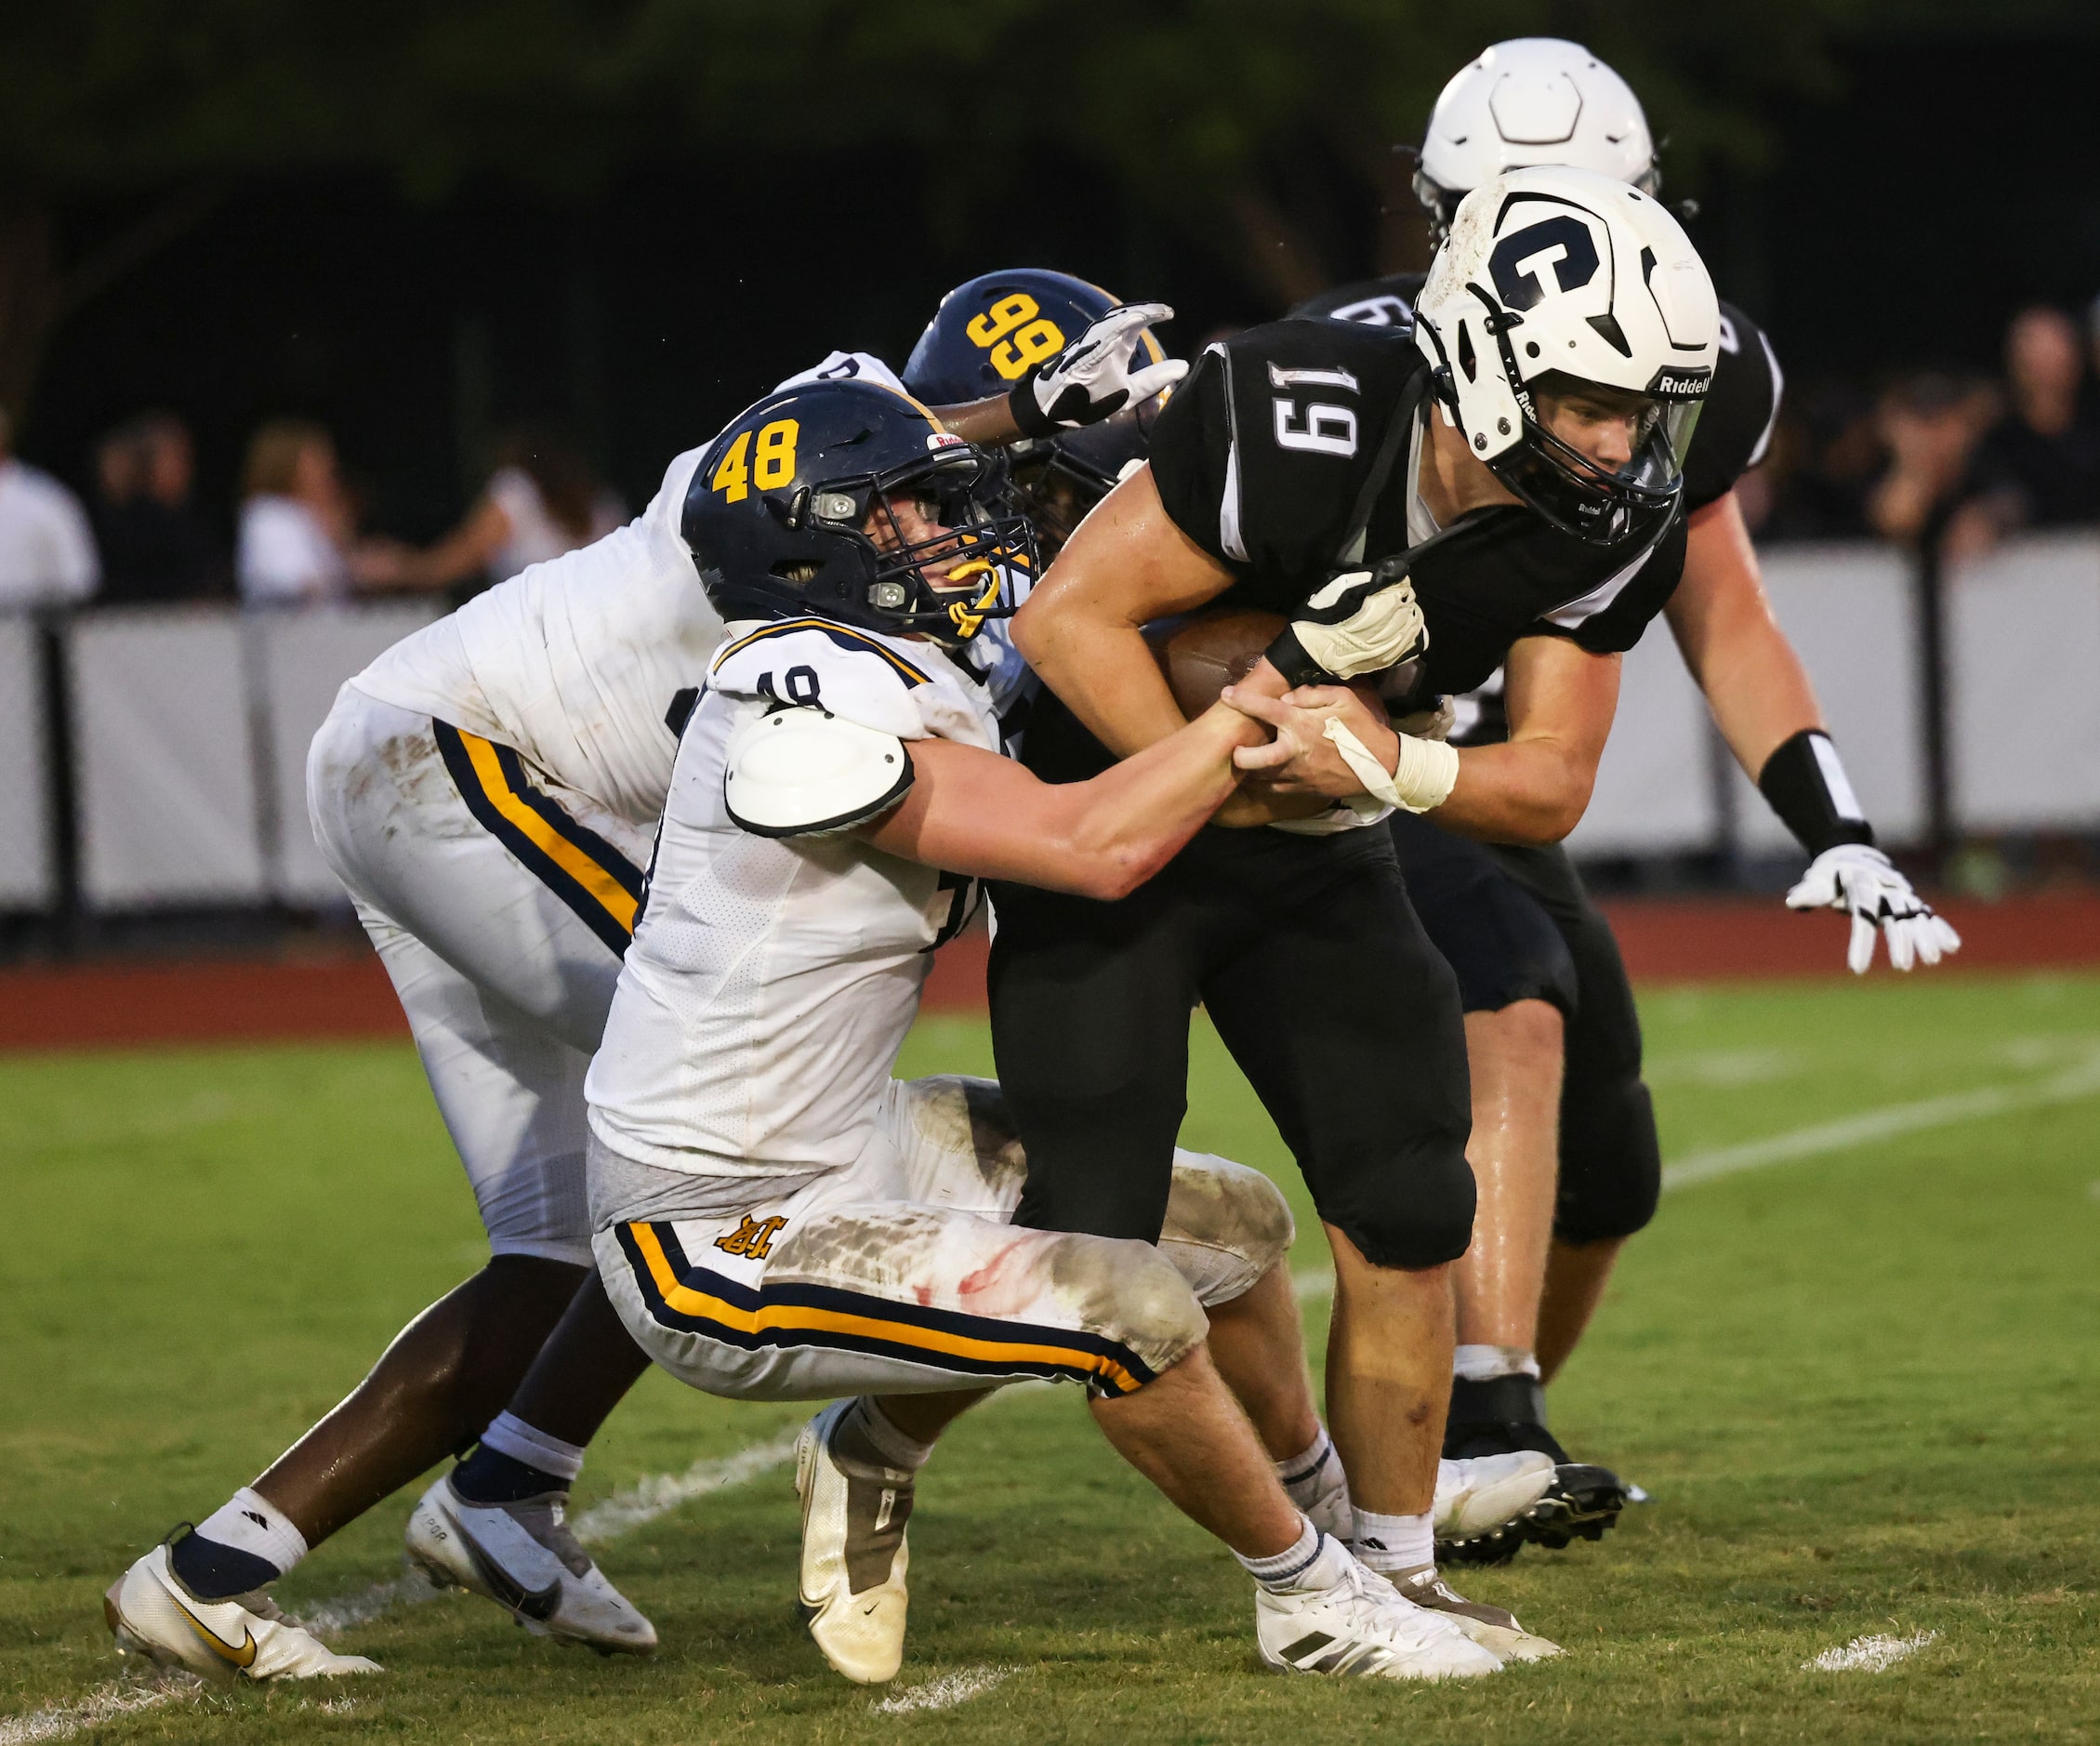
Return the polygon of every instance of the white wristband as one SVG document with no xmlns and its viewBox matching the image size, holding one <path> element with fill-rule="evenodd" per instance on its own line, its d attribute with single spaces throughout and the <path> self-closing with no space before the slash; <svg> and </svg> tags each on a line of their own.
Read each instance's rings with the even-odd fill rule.
<svg viewBox="0 0 2100 1746">
<path fill-rule="evenodd" d="M 1445 743 L 1399 734 L 1398 770 L 1391 774 L 1339 718 L 1328 717 L 1322 730 L 1368 794 L 1383 803 L 1416 813 L 1427 813 L 1446 800 L 1456 784 L 1459 761 L 1457 749 Z"/>
</svg>

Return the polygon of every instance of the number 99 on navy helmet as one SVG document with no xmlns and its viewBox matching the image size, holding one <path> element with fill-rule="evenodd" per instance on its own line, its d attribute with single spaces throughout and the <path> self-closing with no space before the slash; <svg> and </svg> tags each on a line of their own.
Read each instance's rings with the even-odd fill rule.
<svg viewBox="0 0 2100 1746">
<path fill-rule="evenodd" d="M 1098 320 L 1121 305 L 1103 288 L 1069 274 L 1041 268 L 1020 268 L 982 274 L 947 292 L 906 362 L 901 377 L 913 395 L 931 405 L 956 405 L 1005 394 L 1031 370 L 1054 358 Z M 1151 423 L 1172 392 L 1169 390 L 1096 424 L 1014 443 L 1007 450 L 1016 486 L 1049 558 L 1131 463 L 1146 457 Z M 1148 328 L 1138 337 L 1146 362 L 1158 364 L 1166 355 Z"/>
<path fill-rule="evenodd" d="M 1002 465 L 947 430 L 918 401 L 869 381 L 842 380 L 805 383 L 763 398 L 733 420 L 705 453 L 687 493 L 680 524 L 709 600 L 725 621 L 812 615 L 892 634 L 919 634 L 954 647 L 976 635 L 985 619 L 1011 614 L 1009 569 L 1033 570 L 1037 559 L 1026 519 L 1014 508 Z"/>
</svg>

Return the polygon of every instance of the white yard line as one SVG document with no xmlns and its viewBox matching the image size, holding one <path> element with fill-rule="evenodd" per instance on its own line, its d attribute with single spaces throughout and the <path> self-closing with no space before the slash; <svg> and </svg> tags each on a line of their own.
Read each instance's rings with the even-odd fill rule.
<svg viewBox="0 0 2100 1746">
<path fill-rule="evenodd" d="M 1775 1164 L 1869 1144 L 1907 1134 L 2100 1095 L 2100 1057 L 2094 1057 L 2039 1082 L 1997 1085 L 1887 1106 L 1758 1140 L 1695 1154 L 1664 1170 L 1661 1186 L 1668 1191 Z"/>
<path fill-rule="evenodd" d="M 69 1739 L 77 1733 L 126 1714 L 152 1709 L 173 1701 L 195 1699 L 204 1690 L 203 1682 L 192 1675 L 163 1673 L 151 1680 L 112 1682 L 97 1688 L 82 1700 L 0 1720 L 0 1746 L 30 1746 L 33 1743 Z"/>
<path fill-rule="evenodd" d="M 604 1545 L 699 1497 L 744 1485 L 786 1464 L 792 1458 L 797 1432 L 788 1432 L 725 1457 L 698 1461 L 682 1473 L 648 1475 L 580 1514 L 572 1525 L 579 1539 L 590 1545 Z M 413 1567 L 397 1578 L 335 1596 L 301 1611 L 299 1620 L 319 1636 L 333 1636 L 370 1622 L 397 1607 L 422 1604 L 442 1593 Z"/>
<path fill-rule="evenodd" d="M 1802 1664 L 1803 1671 L 1832 1672 L 1881 1672 L 1920 1651 L 1937 1639 L 1938 1632 L 1923 1631 L 1906 1637 L 1877 1634 L 1859 1636 L 1841 1647 L 1829 1649 Z"/>
<path fill-rule="evenodd" d="M 1013 1667 L 978 1667 L 942 1676 L 872 1704 L 871 1713 L 892 1714 L 951 1709 L 988 1691 L 1021 1671 Z"/>
</svg>

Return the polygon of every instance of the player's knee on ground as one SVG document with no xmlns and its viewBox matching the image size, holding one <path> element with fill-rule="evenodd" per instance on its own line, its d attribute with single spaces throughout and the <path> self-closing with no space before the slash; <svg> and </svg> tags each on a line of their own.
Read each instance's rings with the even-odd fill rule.
<svg viewBox="0 0 2100 1746">
<path fill-rule="evenodd" d="M 1554 1224 L 1555 1238 L 1576 1246 L 1631 1237 L 1653 1220 L 1662 1185 L 1659 1144 L 1648 1087 L 1634 1074 L 1578 1079 L 1571 1074 L 1563 1097 L 1559 1185 Z"/>
<path fill-rule="evenodd" d="M 1160 1247 L 1206 1307 L 1239 1298 L 1285 1258 L 1297 1235 L 1288 1206 L 1280 1190 L 1263 1173 L 1221 1157 L 1178 1149 Z"/>
<path fill-rule="evenodd" d="M 1476 1183 L 1465 1155 L 1468 1129 L 1418 1136 L 1407 1143 L 1388 1140 L 1380 1151 L 1346 1171 L 1325 1175 L 1314 1199 L 1323 1221 L 1341 1230 L 1373 1266 L 1417 1270 L 1446 1264 L 1462 1256 L 1470 1244 L 1476 1202 Z"/>
</svg>

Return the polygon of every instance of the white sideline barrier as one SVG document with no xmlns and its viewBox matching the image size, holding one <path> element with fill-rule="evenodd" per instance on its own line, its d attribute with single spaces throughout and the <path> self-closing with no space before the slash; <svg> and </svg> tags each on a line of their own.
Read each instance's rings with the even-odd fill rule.
<svg viewBox="0 0 2100 1746">
<path fill-rule="evenodd" d="M 1922 687 L 1911 559 L 1895 549 L 1858 544 L 1787 546 L 1760 553 L 1765 584 L 1780 624 L 1805 665 L 1849 774 L 1880 840 L 1896 845 L 1922 841 L 1929 829 Z M 1739 845 L 1753 853 L 1799 850 L 1795 840 L 1731 758 L 1727 761 Z"/>
<path fill-rule="evenodd" d="M 297 613 L 259 615 L 250 621 L 259 676 L 273 821 L 270 882 L 274 896 L 290 905 L 310 905 L 341 899 L 342 890 L 313 841 L 308 819 L 305 774 L 308 749 L 344 681 L 358 672 L 391 644 L 430 622 L 439 613 L 434 605 L 414 602 L 351 609 L 327 608 Z"/>
<path fill-rule="evenodd" d="M 37 625 L 28 616 L 0 618 L 0 911 L 46 909 L 55 902 L 56 866 L 46 776 L 48 754 L 45 715 L 46 706 Z"/>
<path fill-rule="evenodd" d="M 2100 541 L 2091 531 L 2025 535 L 1948 577 L 1946 624 L 1951 803 L 1958 827 L 1965 830 L 2090 828 L 2100 821 Z"/>
<path fill-rule="evenodd" d="M 82 899 L 89 908 L 111 910 L 183 904 L 234 904 L 262 901 L 269 893 L 257 803 L 256 765 L 239 615 L 223 608 L 131 608 L 84 617 L 66 628 Z"/>
<path fill-rule="evenodd" d="M 1684 852 L 1711 847 L 1718 837 L 1719 816 L 1710 773 L 1710 730 L 1703 699 L 1688 674 L 1667 626 L 1658 619 L 1623 660 L 1618 709 L 1588 810 L 1566 844 L 1577 856 L 1631 855 Z"/>
</svg>

